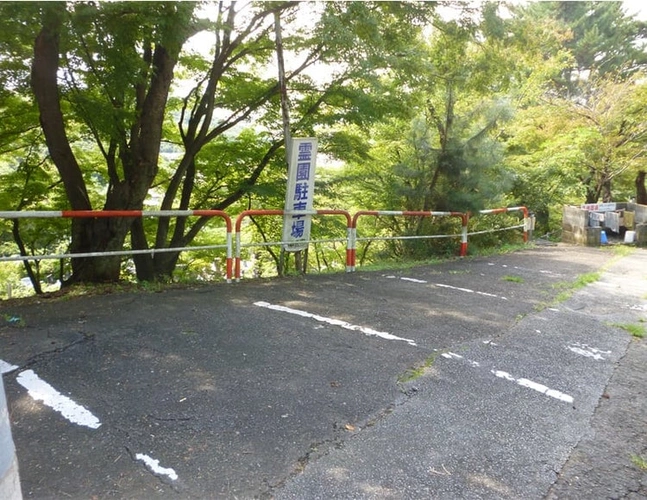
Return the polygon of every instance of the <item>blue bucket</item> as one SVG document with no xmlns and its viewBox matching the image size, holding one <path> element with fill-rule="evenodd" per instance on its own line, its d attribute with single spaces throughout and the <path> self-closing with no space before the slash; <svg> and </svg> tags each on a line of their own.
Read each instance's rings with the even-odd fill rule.
<svg viewBox="0 0 647 500">
<path fill-rule="evenodd" d="M 600 243 L 604 245 L 609 243 L 607 237 L 606 232 L 602 230 L 600 234 Z"/>
</svg>

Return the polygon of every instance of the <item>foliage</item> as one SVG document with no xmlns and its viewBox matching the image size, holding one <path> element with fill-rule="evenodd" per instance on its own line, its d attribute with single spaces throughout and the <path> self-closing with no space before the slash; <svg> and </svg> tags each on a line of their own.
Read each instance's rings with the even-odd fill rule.
<svg viewBox="0 0 647 500">
<path fill-rule="evenodd" d="M 542 92 L 525 101 L 508 133 L 508 161 L 516 175 L 513 192 L 521 204 L 531 206 L 536 213 L 539 231 L 554 232 L 560 226 L 561 205 L 628 199 L 634 190 L 636 176 L 644 169 L 645 140 L 644 83 L 643 71 L 647 60 L 644 50 L 645 24 L 626 17 L 619 2 L 537 2 L 518 9 L 517 14 L 522 22 L 535 25 L 554 24 L 556 39 L 571 58 L 561 58 L 561 68 L 555 66 L 550 80 L 546 80 Z"/>
<path fill-rule="evenodd" d="M 532 2 L 523 8 L 524 14 L 538 23 L 545 21 L 557 21 L 569 31 L 570 36 L 564 40 L 564 47 L 573 57 L 573 64 L 565 68 L 555 80 L 562 94 L 571 96 L 586 95 L 586 84 L 589 77 L 603 78 L 609 75 L 614 79 L 619 73 L 624 78 L 630 77 L 637 71 L 644 70 L 647 63 L 647 55 L 644 50 L 645 44 L 644 39 L 647 32 L 647 24 L 631 18 L 625 14 L 623 4 L 619 2 L 567 2 Z"/>
</svg>

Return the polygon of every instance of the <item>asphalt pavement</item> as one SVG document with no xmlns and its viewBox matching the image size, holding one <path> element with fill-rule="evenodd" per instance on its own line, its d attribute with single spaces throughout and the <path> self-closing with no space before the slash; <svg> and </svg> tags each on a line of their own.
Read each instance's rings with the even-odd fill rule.
<svg viewBox="0 0 647 500">
<path fill-rule="evenodd" d="M 531 248 L 510 254 L 456 260 L 404 270 L 345 273 L 167 289 L 159 293 L 134 292 L 0 302 L 0 355 L 24 498 L 278 498 L 292 499 L 543 498 L 647 498 L 647 339 L 633 338 L 625 329 L 647 322 L 647 250 L 639 249 L 621 258 L 609 248 L 597 249 L 561 245 Z M 580 277 L 599 270 L 601 278 L 567 297 L 556 297 Z"/>
</svg>

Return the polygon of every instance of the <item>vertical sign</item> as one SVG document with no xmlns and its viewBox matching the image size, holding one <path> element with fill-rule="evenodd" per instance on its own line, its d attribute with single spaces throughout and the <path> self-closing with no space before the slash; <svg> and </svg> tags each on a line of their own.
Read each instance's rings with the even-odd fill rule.
<svg viewBox="0 0 647 500">
<path fill-rule="evenodd" d="M 315 168 L 317 149 L 317 138 L 293 138 L 291 144 L 287 188 L 285 202 L 285 213 L 283 223 L 283 247 L 285 251 L 294 252 L 306 249 L 310 238 L 311 216 L 313 209 Z"/>
</svg>

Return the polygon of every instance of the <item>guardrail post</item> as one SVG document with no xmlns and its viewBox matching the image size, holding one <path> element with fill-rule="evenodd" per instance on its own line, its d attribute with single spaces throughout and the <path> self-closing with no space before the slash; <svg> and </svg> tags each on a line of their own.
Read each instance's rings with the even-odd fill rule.
<svg viewBox="0 0 647 500">
<path fill-rule="evenodd" d="M 467 255 L 468 243 L 468 230 L 469 214 L 463 214 L 461 217 L 461 222 L 462 226 L 461 231 L 461 242 L 459 254 L 460 257 L 464 257 Z"/>
<path fill-rule="evenodd" d="M 216 216 L 221 218 L 225 221 L 226 227 L 226 283 L 232 283 L 232 223 L 231 219 L 227 213 L 221 210 L 194 210 L 186 212 L 190 212 L 195 216 L 204 216 L 211 217 Z"/>
<path fill-rule="evenodd" d="M 519 207 L 522 209 L 524 216 L 524 230 L 523 234 L 524 242 L 528 242 L 529 238 L 529 234 L 533 228 L 534 216 L 530 215 L 526 207 Z"/>
<path fill-rule="evenodd" d="M 355 269 L 355 228 L 351 227 L 348 227 L 347 232 L 347 239 L 346 262 L 346 272 L 353 272 Z"/>
<path fill-rule="evenodd" d="M 235 222 L 235 238 L 236 242 L 235 246 L 234 273 L 234 278 L 236 282 L 239 282 L 241 277 L 241 233 L 242 222 L 245 217 L 256 215 L 284 215 L 284 210 L 245 210 L 238 215 Z"/>
<path fill-rule="evenodd" d="M 523 214 L 523 225 L 509 227 L 504 229 L 513 229 L 523 227 L 523 241 L 526 242 L 528 241 L 528 231 L 531 230 L 532 223 L 527 207 L 523 206 L 517 206 L 513 207 L 509 207 L 493 209 L 480 210 L 477 214 L 499 214 L 511 212 L 516 211 L 521 211 Z M 486 232 L 493 232 L 491 231 L 480 231 L 482 232 L 470 233 L 473 234 L 480 234 Z"/>
</svg>

